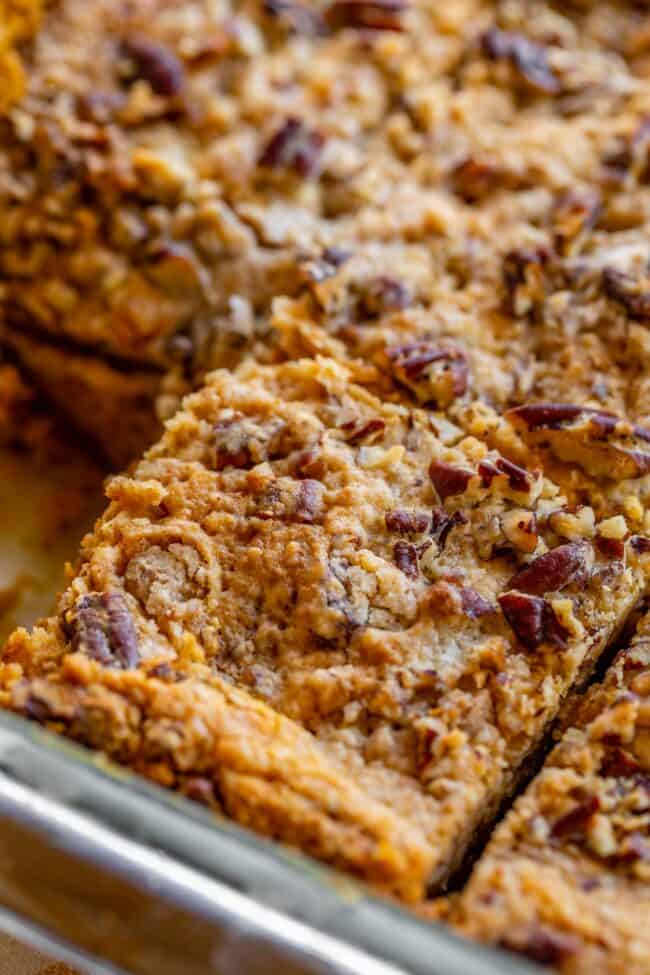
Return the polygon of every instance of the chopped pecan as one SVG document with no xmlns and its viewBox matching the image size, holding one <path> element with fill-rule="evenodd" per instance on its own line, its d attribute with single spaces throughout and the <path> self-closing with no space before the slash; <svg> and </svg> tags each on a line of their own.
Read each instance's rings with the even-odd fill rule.
<svg viewBox="0 0 650 975">
<path fill-rule="evenodd" d="M 645 554 L 650 552 L 650 538 L 640 535 L 633 535 L 630 540 L 630 544 L 635 551 L 640 554 Z"/>
<path fill-rule="evenodd" d="M 340 429 L 344 432 L 346 442 L 352 445 L 357 445 L 361 443 L 368 443 L 376 440 L 385 428 L 385 421 L 380 418 L 375 418 L 365 421 L 350 421 L 342 425 Z"/>
<path fill-rule="evenodd" d="M 296 521 L 305 524 L 312 524 L 316 521 L 320 514 L 322 499 L 322 487 L 319 481 L 307 478 L 300 482 L 294 505 L 294 516 Z"/>
<path fill-rule="evenodd" d="M 183 782 L 181 791 L 186 796 L 193 801 L 197 802 L 210 808 L 221 805 L 220 804 L 216 794 L 214 783 L 206 777 L 202 776 L 190 776 Z"/>
<path fill-rule="evenodd" d="M 133 76 L 147 81 L 155 93 L 162 96 L 174 96 L 180 94 L 185 84 L 185 71 L 182 63 L 174 53 L 167 47 L 144 36 L 135 35 L 123 39 L 121 46 L 122 52 L 131 63 L 133 67 Z"/>
<path fill-rule="evenodd" d="M 506 297 L 504 304 L 507 312 L 516 315 L 523 315 L 529 313 L 532 307 L 541 303 L 545 296 L 545 270 L 550 263 L 551 249 L 540 246 L 535 248 L 522 248 L 509 251 L 503 259 L 502 276 Z"/>
<path fill-rule="evenodd" d="M 650 453 L 645 446 L 650 440 L 650 431 L 640 426 L 631 424 L 611 413 L 601 410 L 564 403 L 536 403 L 513 408 L 507 411 L 506 417 L 526 435 L 537 433 L 542 439 L 542 445 L 550 447 L 554 454 L 561 460 L 577 463 L 592 475 L 615 480 L 622 480 L 642 476 L 650 471 Z"/>
<path fill-rule="evenodd" d="M 635 757 L 629 752 L 620 747 L 615 747 L 606 752 L 601 762 L 601 773 L 605 776 L 616 778 L 624 778 L 634 776 L 642 769 Z"/>
<path fill-rule="evenodd" d="M 325 464 L 320 444 L 315 444 L 301 451 L 293 458 L 291 466 L 292 473 L 299 478 L 312 478 L 318 480 L 322 478 L 325 472 Z"/>
<path fill-rule="evenodd" d="M 313 175 L 317 170 L 325 140 L 321 132 L 308 128 L 300 118 L 289 117 L 272 136 L 262 151 L 258 159 L 258 164 L 263 167 L 291 170 L 299 177 L 305 179 Z"/>
<path fill-rule="evenodd" d="M 467 203 L 476 203 L 484 199 L 503 184 L 504 174 L 502 168 L 488 161 L 470 156 L 462 160 L 455 165 L 450 174 L 451 182 L 454 192 Z"/>
<path fill-rule="evenodd" d="M 470 587 L 462 587 L 459 589 L 463 611 L 467 617 L 474 619 L 497 612 L 495 606 L 478 593 L 478 591 Z"/>
<path fill-rule="evenodd" d="M 385 517 L 385 523 L 388 530 L 396 532 L 400 534 L 417 534 L 425 531 L 431 526 L 431 518 L 426 512 L 416 511 L 409 511 L 405 509 L 393 509 L 386 512 Z"/>
<path fill-rule="evenodd" d="M 516 549 L 530 554 L 534 551 L 538 543 L 537 524 L 534 512 L 519 509 L 503 513 L 501 520 L 501 525 L 505 538 Z"/>
<path fill-rule="evenodd" d="M 594 815 L 600 808 L 600 799 L 594 795 L 590 795 L 579 801 L 569 811 L 558 818 L 554 823 L 551 829 L 551 838 L 564 840 L 571 839 L 582 839 Z"/>
<path fill-rule="evenodd" d="M 436 542 L 440 551 L 444 550 L 447 538 L 452 529 L 457 525 L 462 524 L 466 524 L 468 520 L 466 515 L 459 511 L 449 514 L 443 507 L 434 507 L 431 513 L 431 526 L 430 533 Z"/>
<path fill-rule="evenodd" d="M 625 543 L 623 539 L 608 538 L 597 534 L 594 540 L 596 547 L 601 554 L 607 557 L 620 560 L 624 558 L 625 552 Z"/>
<path fill-rule="evenodd" d="M 602 282 L 603 290 L 607 296 L 621 304 L 632 318 L 644 320 L 650 318 L 650 276 L 637 277 L 613 268 L 605 268 L 602 273 Z"/>
<path fill-rule="evenodd" d="M 266 15 L 283 24 L 288 30 L 297 34 L 308 36 L 319 36 L 325 34 L 327 29 L 323 17 L 316 11 L 304 4 L 289 0 L 263 0 L 263 10 Z"/>
<path fill-rule="evenodd" d="M 648 157 L 650 146 L 650 116 L 645 116 L 630 134 L 621 139 L 613 150 L 608 152 L 604 159 L 605 173 L 615 183 L 621 182 L 630 176 L 639 180 L 647 179 Z"/>
<path fill-rule="evenodd" d="M 392 276 L 384 274 L 373 278 L 363 283 L 357 307 L 357 314 L 363 318 L 376 318 L 388 313 L 401 310 L 409 306 L 412 302 L 413 298 L 410 290 L 405 283 Z"/>
<path fill-rule="evenodd" d="M 335 276 L 340 268 L 350 257 L 351 253 L 341 248 L 331 247 L 324 249 L 320 257 L 305 255 L 298 258 L 302 272 L 311 284 L 317 285 Z"/>
<path fill-rule="evenodd" d="M 566 645 L 566 633 L 556 617 L 551 605 L 543 598 L 512 590 L 501 594 L 497 599 L 507 621 L 520 643 L 528 649 L 534 649 L 546 642 L 560 647 Z"/>
<path fill-rule="evenodd" d="M 348 27 L 367 30 L 377 30 L 404 31 L 403 15 L 408 8 L 408 0 L 334 0 L 329 5 L 326 11 L 326 19 L 331 29 L 336 30 Z"/>
<path fill-rule="evenodd" d="M 539 556 L 512 577 L 508 587 L 530 595 L 540 596 L 550 592 L 559 591 L 571 583 L 585 577 L 589 567 L 591 548 L 586 542 L 574 542 L 561 545 Z"/>
<path fill-rule="evenodd" d="M 555 205 L 553 215 L 553 226 L 555 245 L 558 252 L 564 255 L 571 255 L 575 253 L 584 241 L 586 234 L 597 224 L 602 208 L 600 193 L 595 189 L 585 191 L 568 191 L 559 198 Z"/>
<path fill-rule="evenodd" d="M 559 966 L 577 953 L 580 944 L 576 938 L 565 932 L 540 924 L 534 924 L 523 930 L 515 929 L 502 937 L 499 944 L 503 947 L 522 955 L 539 965 L 552 967 Z"/>
<path fill-rule="evenodd" d="M 386 354 L 391 363 L 396 378 L 406 384 L 414 387 L 419 400 L 443 409 L 467 391 L 469 380 L 469 366 L 466 353 L 461 349 L 453 345 L 442 346 L 423 341 L 406 343 L 387 347 Z"/>
<path fill-rule="evenodd" d="M 394 544 L 393 551 L 393 555 L 395 563 L 402 572 L 410 578 L 417 578 L 419 574 L 418 557 L 416 546 L 411 543 L 404 540 L 399 540 Z"/>
<path fill-rule="evenodd" d="M 490 485 L 495 477 L 501 474 L 506 476 L 510 487 L 514 490 L 522 492 L 529 492 L 532 485 L 531 478 L 527 470 L 503 457 L 499 457 L 493 462 L 489 460 L 484 460 L 479 463 L 478 470 L 482 483 L 486 487 Z"/>
<path fill-rule="evenodd" d="M 429 468 L 429 476 L 440 498 L 444 500 L 448 497 L 464 493 L 474 475 L 472 471 L 454 466 L 444 462 L 433 460 Z"/>
<path fill-rule="evenodd" d="M 71 639 L 75 651 L 83 653 L 104 665 L 118 665 L 126 669 L 131 669 L 137 666 L 139 659 L 138 640 L 132 617 L 123 595 L 117 590 L 110 589 L 105 592 L 92 592 L 79 599 L 72 614 L 66 614 L 64 625 L 67 634 Z"/>
<path fill-rule="evenodd" d="M 553 95 L 559 93 L 561 89 L 560 82 L 549 64 L 547 47 L 516 32 L 508 32 L 492 27 L 482 36 L 482 48 L 485 55 L 492 60 L 506 60 L 511 63 L 527 86 L 537 92 Z"/>
</svg>

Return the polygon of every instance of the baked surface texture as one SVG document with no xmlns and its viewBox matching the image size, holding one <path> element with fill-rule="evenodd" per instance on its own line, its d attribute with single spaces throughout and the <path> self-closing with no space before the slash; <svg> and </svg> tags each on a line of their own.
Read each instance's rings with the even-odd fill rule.
<svg viewBox="0 0 650 975">
<path fill-rule="evenodd" d="M 25 72 L 17 49 L 31 40 L 38 27 L 40 21 L 42 4 L 41 0 L 1 0 L 0 5 L 0 113 L 5 112 L 23 96 L 25 88 Z"/>
<path fill-rule="evenodd" d="M 474 361 L 469 393 L 499 410 L 532 400 L 578 403 L 643 421 L 649 414 L 647 321 L 648 97 L 647 23 L 642 9 L 635 4 L 535 4 L 534 18 L 524 0 L 496 3 L 462 0 L 444 6 L 424 0 L 210 3 L 206 0 L 155 3 L 137 0 L 118 10 L 112 0 L 60 0 L 47 15 L 29 62 L 27 95 L 3 123 L 0 156 L 0 294 L 6 339 L 27 362 L 34 377 L 87 433 L 88 403 L 116 393 L 92 432 L 114 454 L 114 417 L 121 411 L 144 415 L 139 399 L 124 395 L 123 384 L 139 382 L 153 404 L 162 374 L 174 371 L 181 392 L 212 368 L 233 365 L 252 350 L 259 358 L 273 356 L 269 312 L 274 296 L 302 296 L 307 319 L 355 356 L 386 362 L 387 350 L 408 342 L 442 343 L 448 357 L 405 383 L 421 404 L 463 395 L 462 357 Z M 78 372 L 79 400 L 62 395 L 43 347 L 66 340 L 101 360 Z M 454 389 L 435 378 L 447 361 L 458 375 Z"/>
<path fill-rule="evenodd" d="M 619 654 L 602 684 L 595 685 L 575 710 L 569 726 L 541 772 L 495 832 L 452 916 L 462 933 L 511 949 L 570 975 L 641 975 L 649 970 L 650 938 L 647 921 L 650 914 L 650 620 L 645 616 L 629 648 Z"/>
<path fill-rule="evenodd" d="M 269 835 L 279 836 L 412 902 L 444 884 L 481 826 L 490 821 L 575 683 L 584 678 L 645 587 L 645 536 L 631 535 L 622 515 L 597 521 L 590 507 L 571 512 L 558 488 L 538 469 L 527 469 L 452 426 L 441 438 L 427 412 L 381 401 L 363 383 L 369 369 L 315 357 L 267 367 L 247 363 L 234 373 L 219 370 L 168 424 L 164 435 L 129 476 L 116 477 L 109 485 L 110 507 L 84 544 L 78 569 L 51 620 L 10 637 L 3 656 L 4 703 L 113 756 L 167 786 L 184 790 L 189 778 L 204 778 L 227 813 Z M 252 784 L 245 809 L 222 792 L 221 732 L 205 716 L 232 684 L 236 700 L 287 731 L 286 790 L 317 761 L 330 762 L 340 780 L 394 824 L 383 868 L 320 808 L 309 810 L 334 845 L 314 841 L 308 825 L 272 790 L 285 831 L 270 817 L 262 783 Z"/>
<path fill-rule="evenodd" d="M 42 403 L 53 403 L 74 437 L 98 445 L 118 476 L 108 483 L 109 506 L 85 541 L 53 616 L 9 637 L 0 661 L 0 702 L 261 833 L 309 853 L 431 917 L 446 917 L 471 936 L 497 943 L 573 974 L 648 972 L 648 864 L 647 619 L 598 687 L 581 696 L 601 657 L 647 593 L 650 558 L 650 16 L 642 3 L 438 0 L 59 0 L 48 8 L 33 43 L 21 43 L 38 25 L 33 4 L 0 2 L 0 71 L 17 69 L 6 112 L 0 95 L 0 348 L 0 440 L 29 448 L 62 434 Z M 561 714 L 573 722 L 541 773 L 497 829 L 464 894 L 434 903 L 521 784 Z"/>
</svg>

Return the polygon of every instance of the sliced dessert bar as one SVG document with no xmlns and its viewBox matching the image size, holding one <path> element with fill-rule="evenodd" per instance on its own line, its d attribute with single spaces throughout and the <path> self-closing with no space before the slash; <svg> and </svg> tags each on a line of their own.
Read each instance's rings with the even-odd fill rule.
<svg viewBox="0 0 650 975">
<path fill-rule="evenodd" d="M 2 674 L 5 705 L 108 753 L 170 788 L 183 789 L 187 777 L 203 776 L 220 793 L 220 760 L 204 703 L 230 683 L 293 722 L 291 736 L 349 776 L 363 795 L 389 810 L 424 856 L 417 872 L 407 857 L 386 886 L 410 901 L 443 886 L 475 837 L 516 785 L 523 767 L 574 686 L 584 678 L 645 587 L 646 538 L 628 533 L 623 517 L 598 524 L 590 507 L 569 510 L 560 491 L 540 470 L 517 464 L 451 425 L 439 434 L 427 412 L 376 399 L 365 383 L 374 370 L 319 357 L 267 367 L 247 363 L 234 373 L 219 370 L 168 424 L 164 435 L 133 471 L 109 484 L 110 507 L 83 545 L 80 564 L 53 617 L 7 641 Z M 252 787 L 247 814 L 225 798 L 223 808 L 269 835 L 279 835 Z M 284 765 L 287 787 L 302 774 L 301 744 Z M 372 859 L 350 867 L 370 882 L 378 881 Z M 293 842 L 328 860 L 327 850 L 311 845 L 297 829 Z M 616 529 L 619 545 L 601 544 Z M 95 703 L 110 691 L 110 706 Z M 276 793 L 279 819 L 284 800 Z"/>
<path fill-rule="evenodd" d="M 634 5 L 571 6 L 567 12 L 539 2 L 532 21 L 525 3 L 469 0 L 446 7 L 418 0 L 327 0 L 321 4 L 264 0 L 216 4 L 203 0 L 138 0 L 118 9 L 111 0 L 60 0 L 45 19 L 30 66 L 28 94 L 0 128 L 0 300 L 5 336 L 34 377 L 86 433 L 91 415 L 107 454 L 114 454 L 116 416 L 144 412 L 124 364 L 135 362 L 152 401 L 163 373 L 173 369 L 188 387 L 209 368 L 234 365 L 249 351 L 261 356 L 274 337 L 268 330 L 269 305 L 275 296 L 303 294 L 311 321 L 357 356 L 390 363 L 403 374 L 413 368 L 401 346 L 415 342 L 444 346 L 433 371 L 458 371 L 466 354 L 481 361 L 470 394 L 498 409 L 535 399 L 573 402 L 640 418 L 646 410 L 643 302 L 628 297 L 639 288 L 650 194 L 646 183 L 648 98 L 643 83 L 643 49 L 631 42 L 640 17 Z M 70 352 L 64 338 L 96 356 L 77 374 L 80 396 L 62 395 L 56 369 Z M 408 376 L 422 405 L 449 396 L 446 380 L 432 389 Z M 88 408 L 102 398 L 104 411 Z"/>
<path fill-rule="evenodd" d="M 650 618 L 645 615 L 630 646 L 619 654 L 602 684 L 594 686 L 579 704 L 568 728 L 543 769 L 494 834 L 452 916 L 462 932 L 486 942 L 498 944 L 571 975 L 646 975 L 650 962 L 650 660 Z"/>
</svg>

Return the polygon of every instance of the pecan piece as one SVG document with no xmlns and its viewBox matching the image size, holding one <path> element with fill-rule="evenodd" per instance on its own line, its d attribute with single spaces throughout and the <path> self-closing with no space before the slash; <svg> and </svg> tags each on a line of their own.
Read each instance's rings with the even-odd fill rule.
<svg viewBox="0 0 650 975">
<path fill-rule="evenodd" d="M 566 645 L 566 633 L 556 617 L 552 607 L 545 599 L 513 590 L 500 594 L 498 601 L 505 617 L 519 642 L 528 649 L 535 649 L 545 642 L 561 647 Z"/>
<path fill-rule="evenodd" d="M 484 460 L 479 463 L 478 470 L 483 485 L 487 487 L 491 484 L 495 477 L 501 474 L 506 476 L 510 487 L 514 490 L 522 492 L 529 492 L 532 485 L 529 473 L 526 469 L 500 456 L 493 462 L 489 460 Z"/>
<path fill-rule="evenodd" d="M 468 520 L 466 515 L 459 511 L 449 514 L 443 507 L 434 507 L 431 513 L 431 525 L 430 534 L 436 542 L 440 551 L 443 551 L 449 534 L 456 525 L 466 524 Z"/>
<path fill-rule="evenodd" d="M 558 591 L 586 575 L 589 566 L 590 546 L 582 541 L 559 546 L 541 555 L 514 575 L 509 582 L 509 588 L 532 595 L 542 596 L 546 593 Z"/>
<path fill-rule="evenodd" d="M 582 839 L 594 815 L 600 808 L 600 801 L 597 796 L 591 795 L 581 800 L 566 813 L 557 819 L 551 829 L 551 837 L 555 839 L 567 840 L 572 839 Z"/>
<path fill-rule="evenodd" d="M 362 287 L 362 292 L 358 300 L 357 313 L 361 318 L 377 318 L 384 314 L 401 310 L 409 306 L 413 299 L 410 290 L 405 283 L 390 275 L 380 275 L 364 283 Z"/>
<path fill-rule="evenodd" d="M 292 171 L 303 180 L 313 175 L 317 170 L 325 140 L 323 135 L 317 130 L 309 129 L 301 119 L 290 116 L 271 137 L 258 158 L 258 165 L 267 168 L 279 168 Z"/>
<path fill-rule="evenodd" d="M 162 96 L 174 96 L 180 94 L 185 84 L 185 71 L 182 63 L 174 53 L 167 47 L 146 37 L 139 35 L 135 35 L 122 40 L 121 51 L 133 66 L 133 76 L 147 81 L 155 93 Z"/>
<path fill-rule="evenodd" d="M 394 544 L 393 553 L 394 561 L 397 566 L 407 577 L 415 579 L 419 576 L 418 556 L 416 547 L 411 543 L 404 540 L 399 540 Z"/>
<path fill-rule="evenodd" d="M 499 944 L 503 947 L 522 955 L 541 966 L 550 967 L 560 966 L 578 952 L 579 943 L 576 938 L 566 933 L 542 924 L 535 924 L 523 930 L 516 929 L 501 938 Z"/>
<path fill-rule="evenodd" d="M 613 268 L 605 268 L 602 273 L 602 284 L 604 293 L 619 304 L 623 306 L 632 318 L 643 320 L 650 318 L 650 277 L 637 277 Z"/>
<path fill-rule="evenodd" d="M 125 669 L 131 669 L 137 666 L 139 659 L 138 640 L 132 617 L 123 595 L 117 590 L 110 589 L 104 593 L 92 592 L 80 598 L 77 603 L 72 619 L 64 619 L 64 628 L 71 639 L 75 651 L 83 653 L 104 665 L 118 665 Z"/>
<path fill-rule="evenodd" d="M 408 8 L 408 0 L 334 0 L 328 7 L 326 13 L 326 19 L 331 29 L 336 30 L 350 27 L 358 29 L 386 31 L 404 31 L 403 15 Z"/>
<path fill-rule="evenodd" d="M 430 527 L 431 521 L 430 517 L 426 512 L 414 511 L 414 512 L 403 509 L 393 509 L 386 512 L 385 517 L 385 523 L 388 530 L 402 534 L 417 534 L 425 531 Z"/>
<path fill-rule="evenodd" d="M 355 446 L 361 443 L 366 443 L 373 442 L 384 430 L 386 425 L 384 420 L 380 418 L 373 418 L 367 421 L 350 421 L 342 425 L 340 429 L 344 432 L 346 442 Z"/>
<path fill-rule="evenodd" d="M 566 256 L 574 255 L 584 241 L 587 234 L 597 224 L 602 209 L 600 193 L 594 189 L 582 192 L 576 191 L 569 191 L 561 196 L 556 202 L 553 215 L 553 226 L 555 246 L 558 252 Z"/>
<path fill-rule="evenodd" d="M 466 353 L 462 349 L 450 345 L 446 347 L 423 341 L 400 344 L 386 348 L 386 354 L 391 363 L 395 377 L 414 391 L 420 402 L 439 408 L 445 408 L 467 391 L 469 380 L 469 366 Z"/>
<path fill-rule="evenodd" d="M 635 551 L 640 554 L 645 554 L 650 552 L 650 538 L 640 535 L 633 535 L 630 540 L 630 544 Z"/>
<path fill-rule="evenodd" d="M 509 251 L 503 259 L 502 278 L 506 295 L 504 303 L 506 312 L 517 316 L 527 314 L 544 300 L 546 292 L 545 279 L 545 272 L 551 258 L 551 250 L 540 246 L 536 248 L 522 248 Z"/>
<path fill-rule="evenodd" d="M 505 415 L 525 436 L 550 448 L 560 460 L 578 464 L 591 475 L 617 481 L 639 477 L 650 472 L 650 454 L 646 446 L 650 441 L 650 430 L 631 424 L 609 412 L 572 404 L 543 402 L 516 407 L 507 411 Z"/>
<path fill-rule="evenodd" d="M 505 174 L 501 168 L 486 160 L 473 157 L 467 157 L 456 164 L 450 174 L 451 182 L 454 192 L 466 202 L 471 204 L 481 201 L 504 184 Z"/>
<path fill-rule="evenodd" d="M 319 481 L 307 478 L 300 482 L 294 505 L 294 516 L 295 520 L 303 524 L 312 524 L 317 521 L 320 515 L 322 503 L 322 486 Z"/>
<path fill-rule="evenodd" d="M 523 82 L 535 92 L 552 95 L 560 93 L 561 86 L 548 61 L 548 51 L 546 47 L 517 32 L 508 32 L 492 27 L 482 36 L 482 51 L 491 60 L 506 60 L 510 62 Z"/>
<path fill-rule="evenodd" d="M 496 612 L 495 606 L 488 601 L 476 590 L 470 587 L 463 587 L 459 589 L 463 611 L 465 615 L 471 619 L 476 619 Z"/>
<path fill-rule="evenodd" d="M 324 19 L 318 12 L 301 3 L 290 0 L 263 0 L 263 10 L 266 15 L 275 20 L 292 33 L 307 36 L 320 36 L 325 34 L 327 29 Z"/>
<path fill-rule="evenodd" d="M 433 460 L 429 468 L 429 476 L 440 498 L 444 500 L 448 497 L 464 493 L 474 475 L 474 472 L 439 461 Z"/>
<path fill-rule="evenodd" d="M 629 752 L 620 747 L 615 747 L 606 753 L 601 762 L 601 774 L 605 776 L 616 778 L 621 778 L 632 777 L 641 771 L 641 767 L 635 757 Z"/>
</svg>

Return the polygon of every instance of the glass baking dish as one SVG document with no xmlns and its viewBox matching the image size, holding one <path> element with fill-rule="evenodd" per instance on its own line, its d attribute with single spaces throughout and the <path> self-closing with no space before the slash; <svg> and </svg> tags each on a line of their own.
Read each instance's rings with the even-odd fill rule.
<svg viewBox="0 0 650 975">
<path fill-rule="evenodd" d="M 514 958 L 460 940 L 440 925 L 425 923 L 396 906 L 373 897 L 349 879 L 213 815 L 180 796 L 172 795 L 97 755 L 11 714 L 0 713 L 0 929 L 91 973 L 128 972 L 132 975 L 353 975 L 425 975 L 524 975 L 539 970 Z"/>
</svg>

